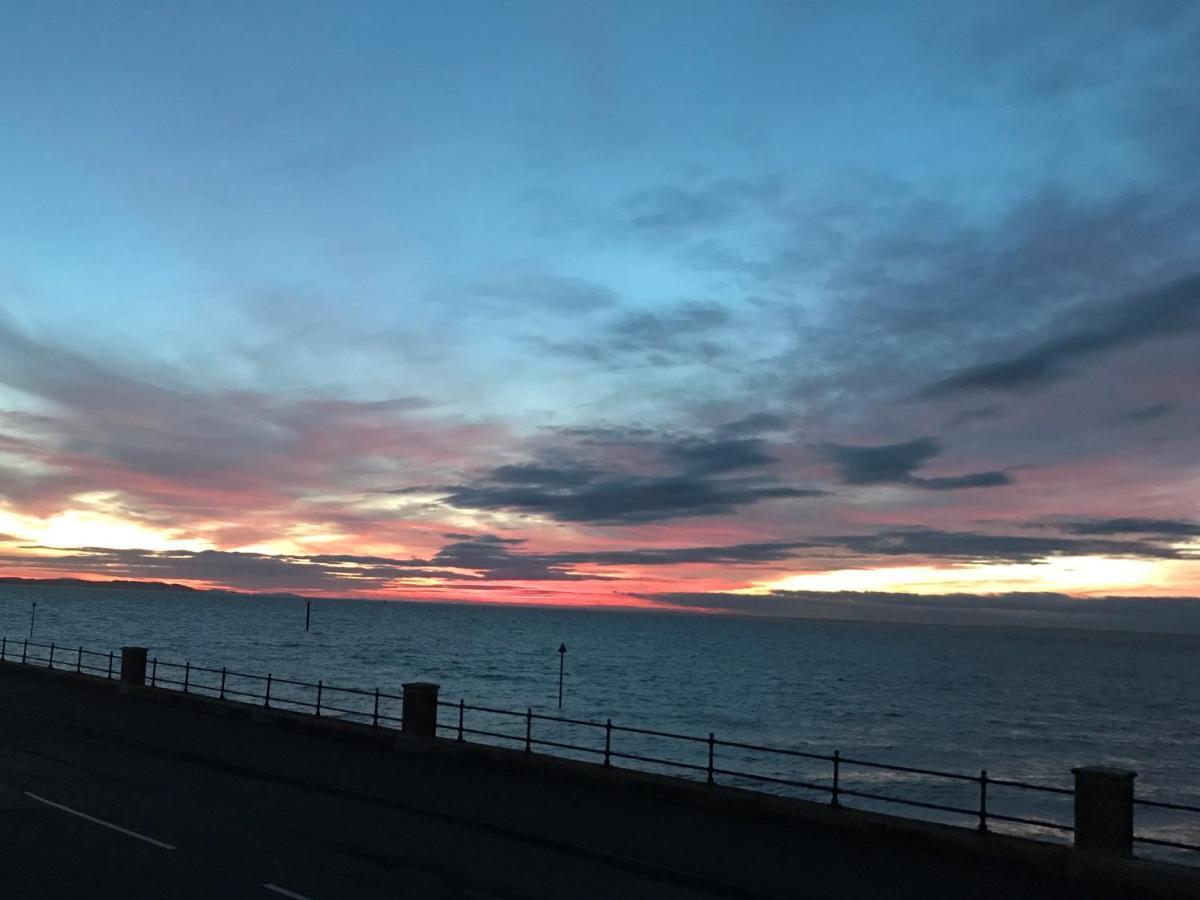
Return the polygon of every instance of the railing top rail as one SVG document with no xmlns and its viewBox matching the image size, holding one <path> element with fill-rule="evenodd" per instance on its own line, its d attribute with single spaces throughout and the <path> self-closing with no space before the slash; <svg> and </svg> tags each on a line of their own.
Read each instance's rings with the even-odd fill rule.
<svg viewBox="0 0 1200 900">
<path fill-rule="evenodd" d="M 545 714 L 532 713 L 532 718 L 537 720 L 557 722 L 595 728 L 603 730 L 607 727 L 605 723 L 592 720 L 584 720 L 558 716 L 545 715 Z M 612 726 L 615 730 L 617 726 Z"/>
<path fill-rule="evenodd" d="M 1200 845 L 1160 838 L 1156 838 L 1145 836 L 1140 836 L 1135 834 L 1132 839 L 1135 842 L 1192 851 L 1200 851 Z"/>
<path fill-rule="evenodd" d="M 784 748 L 773 747 L 719 739 L 714 739 L 714 744 L 719 747 L 730 747 L 768 753 L 832 762 L 835 756 L 827 754 L 822 754 Z"/>
<path fill-rule="evenodd" d="M 708 738 L 663 731 L 658 730 L 613 724 L 611 729 L 615 732 L 633 733 L 706 744 L 708 743 Z"/>
<path fill-rule="evenodd" d="M 527 711 L 516 711 L 477 705 L 464 704 L 463 708 L 467 710 L 481 711 L 494 714 L 511 716 L 523 718 L 527 716 Z M 456 708 L 459 704 L 453 704 Z"/>
<path fill-rule="evenodd" d="M 1158 808 L 1189 812 L 1200 813 L 1200 807 L 1152 799 L 1146 799 L 1135 797 L 1133 802 L 1137 805 L 1147 806 L 1153 808 Z"/>
<path fill-rule="evenodd" d="M 381 698 L 400 700 L 403 699 L 402 695 L 381 691 L 338 686 L 328 683 L 323 683 L 322 688 L 327 691 L 333 691 L 349 693 L 369 697 L 373 697 L 377 695 Z M 317 685 L 309 685 L 314 687 Z"/>
<path fill-rule="evenodd" d="M 839 758 L 842 764 L 848 764 L 890 771 L 896 771 L 968 782 L 980 782 L 980 776 L 963 774 L 903 765 L 881 763 L 843 756 Z"/>
<path fill-rule="evenodd" d="M 989 784 L 1023 789 L 1069 796 L 1074 796 L 1074 789 L 1002 778 L 994 778 L 989 775 L 988 780 Z"/>
</svg>

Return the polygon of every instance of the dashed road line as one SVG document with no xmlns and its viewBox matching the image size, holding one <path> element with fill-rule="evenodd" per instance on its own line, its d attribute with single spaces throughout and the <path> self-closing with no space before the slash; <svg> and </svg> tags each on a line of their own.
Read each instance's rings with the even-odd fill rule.
<svg viewBox="0 0 1200 900">
<path fill-rule="evenodd" d="M 308 897 L 270 883 L 264 883 L 261 887 L 278 894 L 296 900 L 311 900 Z"/>
<path fill-rule="evenodd" d="M 98 818 L 45 798 L 28 791 L 23 791 L 24 795 L 34 800 L 67 813 L 142 841 L 165 850 L 176 850 L 174 846 Z"/>
</svg>

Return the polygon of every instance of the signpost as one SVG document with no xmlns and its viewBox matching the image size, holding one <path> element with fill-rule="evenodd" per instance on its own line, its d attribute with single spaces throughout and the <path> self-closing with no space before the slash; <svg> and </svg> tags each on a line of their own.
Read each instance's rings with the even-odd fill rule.
<svg viewBox="0 0 1200 900">
<path fill-rule="evenodd" d="M 563 692 L 563 684 L 564 668 L 565 654 L 567 649 L 564 644 L 560 644 L 558 651 L 560 655 L 560 665 L 558 689 L 558 707 L 562 708 Z"/>
</svg>

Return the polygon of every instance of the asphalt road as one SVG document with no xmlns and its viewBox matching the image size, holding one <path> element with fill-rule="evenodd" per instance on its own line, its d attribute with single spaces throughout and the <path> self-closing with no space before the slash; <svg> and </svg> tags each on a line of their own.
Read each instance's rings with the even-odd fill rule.
<svg viewBox="0 0 1200 900">
<path fill-rule="evenodd" d="M 80 733 L 68 726 L 8 710 L 0 714 L 0 894 L 15 898 L 271 898 L 525 898 L 699 898 L 709 894 L 487 830 L 351 798 L 240 775 Z"/>
</svg>

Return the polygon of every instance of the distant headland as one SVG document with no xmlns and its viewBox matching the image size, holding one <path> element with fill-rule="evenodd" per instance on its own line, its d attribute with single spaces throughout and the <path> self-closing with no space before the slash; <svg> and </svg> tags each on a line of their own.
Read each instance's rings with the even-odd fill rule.
<svg viewBox="0 0 1200 900">
<path fill-rule="evenodd" d="M 0 586 L 7 585 L 37 587 L 136 590 L 163 592 L 175 592 L 193 594 L 212 594 L 269 597 L 301 597 L 301 595 L 285 592 L 275 592 L 263 593 L 239 591 L 227 589 L 212 589 L 196 588 L 182 584 L 170 582 L 130 580 L 97 580 L 63 577 L 42 579 L 13 576 L 0 576 Z"/>
</svg>

